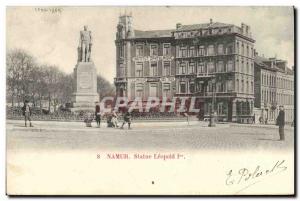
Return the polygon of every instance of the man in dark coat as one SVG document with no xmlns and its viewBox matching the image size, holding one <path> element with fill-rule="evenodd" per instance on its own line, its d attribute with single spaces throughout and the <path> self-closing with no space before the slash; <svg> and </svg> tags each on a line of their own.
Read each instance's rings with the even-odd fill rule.
<svg viewBox="0 0 300 201">
<path fill-rule="evenodd" d="M 285 118 L 285 114 L 283 106 L 281 105 L 279 108 L 280 111 L 279 112 L 278 116 L 276 120 L 276 125 L 280 126 L 279 127 L 279 131 L 280 141 L 283 141 L 285 139 L 284 132 Z"/>
<path fill-rule="evenodd" d="M 95 111 L 95 119 L 97 123 L 97 127 L 100 127 L 101 119 L 100 107 L 99 102 L 96 102 Z"/>
<path fill-rule="evenodd" d="M 30 127 L 34 127 L 33 126 L 31 122 L 31 116 L 30 118 L 31 114 L 31 108 L 28 103 L 28 100 L 25 100 L 24 104 L 22 108 L 23 115 L 25 118 L 25 127 L 27 127 L 27 120 L 29 121 L 30 125 Z"/>
<path fill-rule="evenodd" d="M 131 113 L 128 111 L 127 111 L 124 116 L 124 121 L 121 127 L 122 130 L 123 128 L 123 127 L 127 122 L 128 124 L 128 129 L 131 129 L 130 124 L 131 126 Z"/>
</svg>

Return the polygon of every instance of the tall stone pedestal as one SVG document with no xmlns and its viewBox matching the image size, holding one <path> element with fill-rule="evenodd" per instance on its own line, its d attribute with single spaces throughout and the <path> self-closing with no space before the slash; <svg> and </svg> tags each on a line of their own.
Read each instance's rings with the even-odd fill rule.
<svg viewBox="0 0 300 201">
<path fill-rule="evenodd" d="M 93 111 L 95 107 L 95 102 L 99 100 L 99 96 L 97 92 L 97 76 L 96 69 L 93 62 L 78 62 L 74 69 L 75 88 L 75 92 L 73 95 L 73 106 L 72 111 L 74 112 L 84 110 L 88 110 Z"/>
</svg>

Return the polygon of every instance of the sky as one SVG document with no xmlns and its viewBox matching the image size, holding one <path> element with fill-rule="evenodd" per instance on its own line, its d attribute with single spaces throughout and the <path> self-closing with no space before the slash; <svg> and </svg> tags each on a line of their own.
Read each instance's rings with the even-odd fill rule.
<svg viewBox="0 0 300 201">
<path fill-rule="evenodd" d="M 56 65 L 62 70 L 67 73 L 72 73 L 77 61 L 77 49 L 79 42 L 79 33 L 86 24 L 92 32 L 93 40 L 92 57 L 98 73 L 112 83 L 115 76 L 116 53 L 114 39 L 115 41 L 116 28 L 120 14 L 131 13 L 133 17 L 133 28 L 140 30 L 175 29 L 177 23 L 187 24 L 208 23 L 211 18 L 215 22 L 220 22 L 232 24 L 240 26 L 242 22 L 250 26 L 253 38 L 256 40 L 255 44 L 255 48 L 258 53 L 267 57 L 275 57 L 288 61 L 288 67 L 294 66 L 294 19 L 292 7 L 185 7 L 107 7 L 55 7 L 60 8 L 60 12 L 41 12 L 39 7 L 7 7 L 6 14 L 6 44 L 7 50 L 16 48 L 25 50 L 37 58 L 38 63 L 43 64 Z"/>
</svg>

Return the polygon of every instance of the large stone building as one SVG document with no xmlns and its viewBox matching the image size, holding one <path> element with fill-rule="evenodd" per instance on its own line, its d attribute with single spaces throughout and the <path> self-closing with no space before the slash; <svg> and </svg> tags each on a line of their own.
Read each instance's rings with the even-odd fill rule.
<svg viewBox="0 0 300 201">
<path fill-rule="evenodd" d="M 155 96 L 160 97 L 165 96 L 169 97 L 178 96 L 197 96 L 197 102 L 196 107 L 200 108 L 200 118 L 208 117 L 213 108 L 217 113 L 219 120 L 245 122 L 251 122 L 253 113 L 254 101 L 254 41 L 251 36 L 250 27 L 242 23 L 241 27 L 230 24 L 226 24 L 212 21 L 205 23 L 190 25 L 177 24 L 175 29 L 171 30 L 143 31 L 134 30 L 131 16 L 121 16 L 117 28 L 116 42 L 117 58 L 116 62 L 117 70 L 117 74 L 115 81 L 117 96 L 126 96 L 132 99 L 137 96 L 143 97 L 145 99 L 150 96 Z"/>
<path fill-rule="evenodd" d="M 117 96 L 126 96 L 131 99 L 138 96 L 145 100 L 149 96 L 153 96 L 157 97 L 164 96 L 172 97 L 175 93 L 175 50 L 174 39 L 172 36 L 172 30 L 146 31 L 142 31 L 134 30 L 132 26 L 132 16 L 121 16 L 117 29 L 118 29 L 116 39 L 117 76 L 115 79 L 116 90 Z"/>
<path fill-rule="evenodd" d="M 285 111 L 285 118 L 286 122 L 292 122 L 294 119 L 294 71 L 287 67 L 287 63 L 286 61 L 274 58 L 266 58 L 259 56 L 255 52 L 255 107 L 258 108 L 258 115 L 256 116 L 262 117 L 270 123 L 275 123 L 279 110 L 279 106 L 283 104 Z"/>
</svg>

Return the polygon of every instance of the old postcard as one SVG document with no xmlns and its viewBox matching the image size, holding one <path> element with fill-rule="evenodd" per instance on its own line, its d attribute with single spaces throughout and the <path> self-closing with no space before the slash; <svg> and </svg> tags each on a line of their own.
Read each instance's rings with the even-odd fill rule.
<svg viewBox="0 0 300 201">
<path fill-rule="evenodd" d="M 61 6 L 37 7 L 8 6 L 6 10 L 6 184 L 8 195 L 293 195 L 295 182 L 294 155 L 295 108 L 294 35 L 294 7 L 196 7 L 157 6 L 131 7 L 96 6 L 84 7 Z"/>
</svg>

